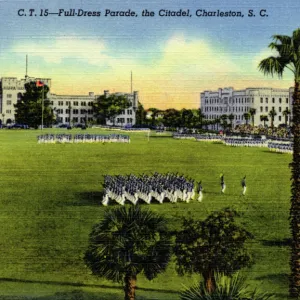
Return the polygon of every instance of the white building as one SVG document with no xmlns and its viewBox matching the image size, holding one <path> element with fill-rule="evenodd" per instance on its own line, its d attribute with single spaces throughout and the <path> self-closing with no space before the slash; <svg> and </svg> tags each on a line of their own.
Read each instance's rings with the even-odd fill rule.
<svg viewBox="0 0 300 300">
<path fill-rule="evenodd" d="M 267 115 L 270 121 L 265 124 L 270 125 L 271 119 L 268 113 L 274 108 L 277 114 L 274 119 L 274 126 L 285 123 L 285 117 L 283 113 L 287 107 L 291 112 L 292 96 L 292 89 L 259 88 L 247 88 L 243 90 L 235 90 L 231 87 L 225 89 L 220 88 L 216 91 L 205 91 L 200 94 L 200 107 L 204 115 L 206 120 L 214 120 L 225 114 L 228 116 L 232 114 L 234 115 L 233 125 L 243 124 L 247 123 L 244 117 L 245 113 L 250 111 L 251 108 L 255 108 L 256 112 L 254 116 L 254 124 L 259 125 L 264 123 L 260 120 L 260 115 Z M 251 118 L 248 122 L 251 123 Z"/>
<path fill-rule="evenodd" d="M 84 124 L 94 120 L 93 115 L 93 111 L 92 107 L 94 100 L 95 102 L 95 97 L 94 93 L 90 92 L 89 95 L 62 95 L 50 94 L 48 98 L 56 116 L 56 120 L 58 124 L 68 124 L 72 125 L 77 124 Z"/>
<path fill-rule="evenodd" d="M 52 94 L 50 90 L 47 96 L 51 106 L 53 109 L 56 116 L 56 120 L 58 124 L 84 124 L 95 120 L 92 106 L 94 101 L 101 95 L 95 95 L 92 91 L 87 95 L 60 95 Z M 25 92 L 25 83 L 38 80 L 43 81 L 51 90 L 51 79 L 47 78 L 35 78 L 26 76 L 25 79 L 18 80 L 16 77 L 3 77 L 0 81 L 0 123 L 15 123 L 15 110 L 14 105 L 21 99 L 21 95 Z M 129 108 L 125 110 L 113 120 L 107 120 L 107 125 L 113 125 L 113 123 L 117 126 L 134 125 L 136 121 L 136 117 L 135 113 L 138 106 L 138 92 L 134 91 L 133 93 L 113 93 L 117 95 L 124 95 L 129 99 L 132 104 Z M 109 91 L 105 90 L 103 94 L 109 96 Z"/>
<path fill-rule="evenodd" d="M 44 82 L 50 89 L 51 85 L 51 79 L 45 78 L 37 78 L 25 77 L 25 79 L 18 80 L 17 78 L 13 77 L 3 77 L 0 81 L 0 103 L 1 123 L 14 123 L 15 117 L 15 113 L 14 104 L 16 104 L 18 100 L 20 100 L 21 95 L 26 91 L 24 86 L 27 82 L 40 80 Z"/>
</svg>

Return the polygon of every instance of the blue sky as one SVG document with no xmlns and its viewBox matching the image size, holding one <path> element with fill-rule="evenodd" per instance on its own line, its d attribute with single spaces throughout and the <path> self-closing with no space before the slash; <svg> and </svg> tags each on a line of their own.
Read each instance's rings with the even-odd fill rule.
<svg viewBox="0 0 300 300">
<path fill-rule="evenodd" d="M 90 90 L 100 94 L 103 90 L 130 92 L 130 72 L 133 71 L 133 89 L 139 91 L 141 100 L 145 107 L 174 108 L 191 107 L 196 108 L 199 104 L 199 93 L 204 90 L 230 86 L 239 89 L 255 86 L 266 86 L 287 88 L 293 84 L 292 75 L 287 72 L 282 80 L 264 76 L 257 70 L 257 65 L 260 60 L 272 54 L 267 48 L 273 34 L 284 34 L 291 35 L 293 30 L 299 27 L 300 2 L 295 0 L 289 1 L 226 1 L 222 0 L 208 1 L 100 1 L 0 1 L 0 77 L 8 76 L 22 78 L 25 74 L 25 56 L 29 56 L 29 76 L 52 78 L 51 92 L 59 94 L 87 94 Z M 101 17 L 59 17 L 55 15 L 40 17 L 40 9 L 57 12 L 61 9 L 67 10 L 101 11 Z M 195 15 L 198 9 L 209 11 L 241 11 L 244 18 L 222 17 L 199 17 Z M 158 17 L 159 9 L 175 11 L 189 9 L 192 17 Z M 138 14 L 138 17 L 104 17 L 105 9 L 113 11 L 126 11 L 130 9 Z M 154 17 L 141 17 L 143 9 L 156 12 Z M 266 10 L 267 17 L 259 17 L 260 10 Z M 27 16 L 18 16 L 19 9 L 23 9 Z M 248 10 L 253 10 L 256 17 L 248 17 Z M 29 9 L 35 9 L 34 14 L 39 15 L 29 17 Z"/>
</svg>

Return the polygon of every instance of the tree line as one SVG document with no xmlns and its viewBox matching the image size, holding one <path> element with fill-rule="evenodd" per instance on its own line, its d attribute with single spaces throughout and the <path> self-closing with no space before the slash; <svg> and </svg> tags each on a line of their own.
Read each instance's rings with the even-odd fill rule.
<svg viewBox="0 0 300 300">
<path fill-rule="evenodd" d="M 147 110 L 151 112 L 151 117 L 147 120 L 147 112 L 140 103 L 136 116 L 136 123 L 140 125 L 141 124 L 156 126 L 163 125 L 167 127 L 201 128 L 208 129 L 208 125 L 216 125 L 217 131 L 221 125 L 223 129 L 229 129 L 233 128 L 233 122 L 237 116 L 232 113 L 228 115 L 227 114 L 223 114 L 216 118 L 211 120 L 207 120 L 201 109 L 185 109 L 177 110 L 172 108 L 170 109 L 162 110 L 155 108 L 150 108 Z M 267 115 L 260 115 L 260 120 L 264 122 L 264 126 L 266 126 L 266 122 L 271 121 L 270 126 L 272 129 L 274 126 L 274 119 L 278 112 L 273 108 Z M 254 125 L 254 117 L 256 114 L 256 109 L 250 108 L 249 112 L 245 112 L 243 115 L 246 125 L 251 121 L 252 128 Z M 290 117 L 291 112 L 287 107 L 282 113 L 285 118 L 284 124 L 286 125 L 290 124 Z"/>
</svg>

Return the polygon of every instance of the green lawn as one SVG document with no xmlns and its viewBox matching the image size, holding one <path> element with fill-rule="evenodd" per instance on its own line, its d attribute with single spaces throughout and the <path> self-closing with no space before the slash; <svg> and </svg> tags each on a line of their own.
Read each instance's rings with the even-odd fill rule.
<svg viewBox="0 0 300 300">
<path fill-rule="evenodd" d="M 151 137 L 148 143 L 147 133 L 131 133 L 131 144 L 37 144 L 36 136 L 42 132 L 31 130 L 26 131 L 0 130 L 0 295 L 0 299 L 37 299 L 41 300 L 84 299 L 123 299 L 123 292 L 120 286 L 104 279 L 91 276 L 82 259 L 92 225 L 100 221 L 104 211 L 110 208 L 101 206 L 101 194 L 104 174 L 137 174 L 155 172 L 180 172 L 202 182 L 204 189 L 204 198 L 202 203 L 195 202 L 171 204 L 171 203 L 143 205 L 166 216 L 169 220 L 171 229 L 180 228 L 180 217 L 190 215 L 196 218 L 203 219 L 212 211 L 228 206 L 233 206 L 243 213 L 239 220 L 256 238 L 248 245 L 256 260 L 253 268 L 242 271 L 247 274 L 249 283 L 254 287 L 258 286 L 261 290 L 276 293 L 278 299 L 287 299 L 288 291 L 289 257 L 289 227 L 288 220 L 290 193 L 290 170 L 288 166 L 291 160 L 291 155 L 273 153 L 264 148 L 235 148 L 217 144 L 187 140 L 177 140 L 167 137 Z M 184 287 L 199 281 L 198 275 L 181 277 L 176 275 L 174 264 L 170 264 L 167 272 L 150 282 L 139 276 L 138 281 L 137 299 L 179 299 L 178 292 Z M 220 194 L 219 175 L 224 171 L 227 188 L 225 196 Z M 241 196 L 240 180 L 247 174 L 247 196 Z M 90 129 L 85 132 L 97 133 L 104 132 L 98 129 Z M 51 132 L 71 132 L 62 130 L 52 130 Z M 72 134 L 83 131 L 72 129 Z"/>
</svg>

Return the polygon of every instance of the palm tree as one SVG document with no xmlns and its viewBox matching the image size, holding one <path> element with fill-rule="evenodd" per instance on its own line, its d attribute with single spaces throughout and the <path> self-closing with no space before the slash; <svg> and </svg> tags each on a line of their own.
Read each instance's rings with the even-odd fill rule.
<svg viewBox="0 0 300 300">
<path fill-rule="evenodd" d="M 122 207 L 114 210 L 106 211 L 103 220 L 98 224 L 94 226 L 89 238 L 89 245 L 84 258 L 87 265 L 92 270 L 93 274 L 115 281 L 124 283 L 125 300 L 135 300 L 135 295 L 136 283 L 138 274 L 143 273 L 148 280 L 151 280 L 166 269 L 171 256 L 171 239 L 166 226 L 166 220 L 155 213 L 148 210 L 143 210 L 138 206 L 130 206 L 130 208 Z"/>
<path fill-rule="evenodd" d="M 247 112 L 243 114 L 244 119 L 245 117 L 246 125 L 248 125 L 248 122 L 251 116 L 250 113 Z"/>
<path fill-rule="evenodd" d="M 294 75 L 293 112 L 293 127 L 292 129 L 294 137 L 293 150 L 293 161 L 291 165 L 292 169 L 292 192 L 290 214 L 290 224 L 292 239 L 290 265 L 291 269 L 289 293 L 291 297 L 297 298 L 300 294 L 300 213 L 299 215 L 300 207 L 300 124 L 300 91 L 299 87 L 300 83 L 300 27 L 293 32 L 292 36 L 280 35 L 273 35 L 273 41 L 268 47 L 277 51 L 277 56 L 271 56 L 263 60 L 259 64 L 259 69 L 266 74 L 277 75 L 281 78 L 285 69 L 289 69 Z"/>
<path fill-rule="evenodd" d="M 254 127 L 254 116 L 256 113 L 256 109 L 254 108 L 250 108 L 249 112 L 251 116 L 252 123 L 252 127 Z"/>
<path fill-rule="evenodd" d="M 229 121 L 230 119 L 231 129 L 233 126 L 233 121 L 235 117 L 234 114 L 231 113 L 228 117 Z"/>
<path fill-rule="evenodd" d="M 220 118 L 217 118 L 213 120 L 212 124 L 216 124 L 217 128 L 216 130 L 218 131 L 218 127 L 221 122 Z"/>
<path fill-rule="evenodd" d="M 227 126 L 227 122 L 228 116 L 226 114 L 222 114 L 224 115 L 221 115 L 220 119 L 222 120 L 222 125 L 224 130 L 225 130 Z"/>
<path fill-rule="evenodd" d="M 267 115 L 260 115 L 260 120 L 264 122 L 264 128 L 266 126 L 265 122 L 268 122 L 269 120 Z"/>
<path fill-rule="evenodd" d="M 291 112 L 287 107 L 282 113 L 282 114 L 285 118 L 285 125 L 287 125 L 288 119 L 290 122 L 289 114 L 290 116 Z"/>
<path fill-rule="evenodd" d="M 276 110 L 273 108 L 272 109 L 269 113 L 269 115 L 271 119 L 271 127 L 273 131 L 274 125 L 274 121 L 275 117 L 277 114 Z"/>
</svg>

